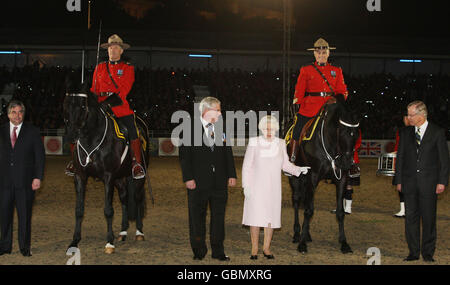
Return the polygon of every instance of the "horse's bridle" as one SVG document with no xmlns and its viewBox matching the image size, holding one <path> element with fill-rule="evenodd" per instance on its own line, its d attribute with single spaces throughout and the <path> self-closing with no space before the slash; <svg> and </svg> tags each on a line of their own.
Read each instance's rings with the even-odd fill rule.
<svg viewBox="0 0 450 285">
<path fill-rule="evenodd" d="M 83 93 L 66 93 L 66 97 L 79 97 L 86 98 L 85 105 L 86 110 L 85 115 L 85 117 L 81 126 L 80 129 L 83 128 L 86 123 L 88 114 L 89 113 L 88 100 L 88 95 Z"/>
<path fill-rule="evenodd" d="M 347 123 L 343 121 L 340 119 L 339 118 L 339 123 L 347 127 L 355 128 L 359 127 L 359 123 L 357 124 L 353 124 Z"/>
<path fill-rule="evenodd" d="M 340 151 L 339 138 L 339 127 L 337 131 L 338 132 L 337 141 L 337 155 L 333 158 L 328 152 L 325 145 L 324 140 L 323 132 L 325 119 L 327 115 L 328 111 L 326 111 L 321 125 L 321 140 L 322 146 L 325 152 L 326 156 L 328 160 L 331 164 L 335 178 L 339 180 L 342 178 L 342 172 L 340 168 L 339 169 L 339 176 L 338 178 L 337 172 L 337 168 L 335 162 L 341 155 Z M 339 119 L 339 123 L 344 126 L 347 127 L 351 128 L 355 128 L 359 127 L 359 123 L 357 124 L 352 124 L 345 122 L 341 119 Z"/>
<path fill-rule="evenodd" d="M 100 109 L 103 114 L 105 118 L 105 130 L 102 138 L 99 144 L 90 152 L 89 152 L 82 146 L 79 137 L 77 140 L 77 152 L 79 161 L 81 166 L 85 167 L 89 164 L 90 160 L 90 156 L 97 150 L 98 150 L 100 146 L 103 142 L 106 136 L 106 135 L 108 128 L 108 119 L 106 115 L 101 108 Z M 81 97 L 86 98 L 86 117 L 84 121 L 82 126 L 80 128 L 84 127 L 85 122 L 86 124 L 88 113 L 89 113 L 88 102 L 88 95 L 83 93 L 66 93 L 66 96 L 71 97 Z M 87 156 L 85 162 L 86 163 L 82 163 L 80 155 L 80 147 L 85 152 Z"/>
</svg>

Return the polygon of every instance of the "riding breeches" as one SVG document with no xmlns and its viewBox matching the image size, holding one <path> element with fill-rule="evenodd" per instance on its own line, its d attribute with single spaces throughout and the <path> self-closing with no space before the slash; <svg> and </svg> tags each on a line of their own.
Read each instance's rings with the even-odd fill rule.
<svg viewBox="0 0 450 285">
<path fill-rule="evenodd" d="M 299 113 L 296 114 L 297 119 L 296 123 L 294 127 L 292 135 L 292 139 L 297 140 L 299 140 L 301 132 L 306 123 L 311 119 L 311 117 L 307 117 L 302 115 Z"/>
<path fill-rule="evenodd" d="M 128 132 L 128 138 L 131 142 L 132 141 L 139 138 L 138 137 L 137 127 L 136 127 L 134 115 L 127 115 L 129 116 L 118 117 L 117 119 L 127 128 Z"/>
</svg>

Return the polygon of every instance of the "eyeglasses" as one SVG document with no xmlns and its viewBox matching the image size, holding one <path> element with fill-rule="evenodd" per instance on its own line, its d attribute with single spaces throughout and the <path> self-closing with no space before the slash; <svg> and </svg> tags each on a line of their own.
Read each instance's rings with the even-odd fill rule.
<svg viewBox="0 0 450 285">
<path fill-rule="evenodd" d="M 407 113 L 409 114 L 406 116 L 411 117 L 415 116 L 419 113 L 411 114 Z"/>
</svg>

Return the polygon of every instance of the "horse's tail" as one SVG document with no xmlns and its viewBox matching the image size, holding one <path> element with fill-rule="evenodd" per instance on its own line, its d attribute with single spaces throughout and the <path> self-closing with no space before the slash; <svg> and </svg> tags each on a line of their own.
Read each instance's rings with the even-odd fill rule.
<svg viewBox="0 0 450 285">
<path fill-rule="evenodd" d="M 146 204 L 145 189 L 145 179 L 138 180 L 134 180 L 131 176 L 128 180 L 128 219 L 131 221 L 135 221 L 139 213 L 142 218 L 145 217 L 147 208 Z"/>
</svg>

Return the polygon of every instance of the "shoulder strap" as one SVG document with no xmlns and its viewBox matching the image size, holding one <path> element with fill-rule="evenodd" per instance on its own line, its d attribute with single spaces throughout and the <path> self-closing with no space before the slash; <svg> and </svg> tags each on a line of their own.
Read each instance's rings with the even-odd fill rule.
<svg viewBox="0 0 450 285">
<path fill-rule="evenodd" d="M 316 71 L 320 74 L 323 79 L 324 79 L 331 91 L 332 92 L 334 93 L 334 90 L 324 75 L 315 65 L 314 62 L 312 65 Z"/>
<path fill-rule="evenodd" d="M 106 62 L 106 66 L 108 74 L 112 82 L 117 89 L 119 88 L 117 84 L 113 78 L 110 71 L 109 66 L 109 62 Z"/>
</svg>

